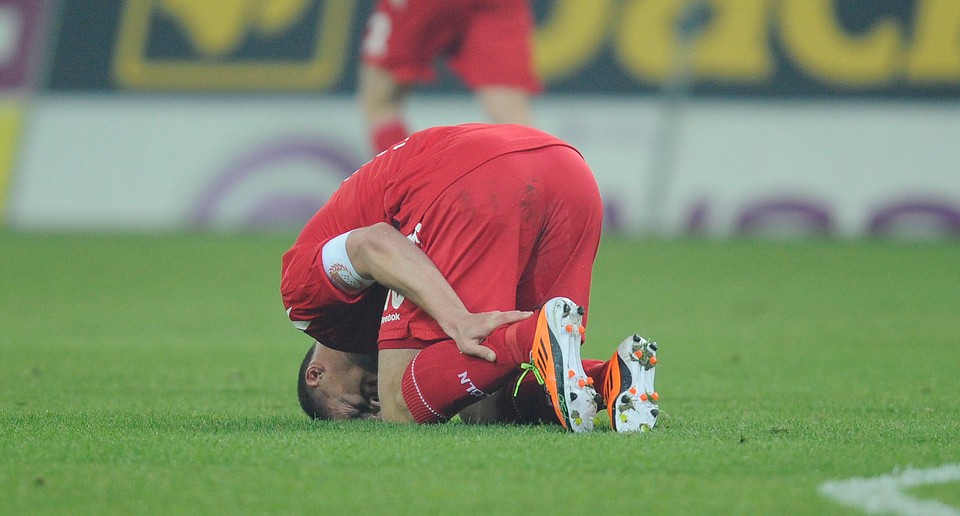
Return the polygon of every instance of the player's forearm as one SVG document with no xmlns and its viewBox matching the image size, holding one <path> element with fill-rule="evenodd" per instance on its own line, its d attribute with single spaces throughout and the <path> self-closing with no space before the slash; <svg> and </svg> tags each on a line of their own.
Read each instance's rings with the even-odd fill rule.
<svg viewBox="0 0 960 516">
<path fill-rule="evenodd" d="M 445 330 L 459 318 L 468 313 L 460 298 L 425 253 L 398 231 L 387 224 L 381 223 L 353 231 L 347 240 L 347 251 L 358 273 L 398 292 L 424 310 L 440 324 Z"/>
</svg>

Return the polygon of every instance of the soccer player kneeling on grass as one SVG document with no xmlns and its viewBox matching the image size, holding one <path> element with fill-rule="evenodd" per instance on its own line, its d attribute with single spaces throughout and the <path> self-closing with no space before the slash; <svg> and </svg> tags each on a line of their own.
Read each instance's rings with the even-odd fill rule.
<svg viewBox="0 0 960 516">
<path fill-rule="evenodd" d="M 514 125 L 471 124 L 422 130 L 387 150 L 349 177 L 305 227 L 291 249 L 283 255 L 281 293 L 290 321 L 317 341 L 305 356 L 297 379 L 303 411 L 315 418 L 379 417 L 392 422 L 440 423 L 459 413 L 472 422 L 554 420 L 570 431 L 590 431 L 599 406 L 608 408 L 612 427 L 623 432 L 653 428 L 659 413 L 653 382 L 657 346 L 637 336 L 623 341 L 610 361 L 581 361 L 580 348 L 584 338 L 592 268 L 600 238 L 602 207 L 596 181 L 580 154 L 569 144 L 535 129 Z M 533 373 L 516 380 L 526 369 Z"/>
</svg>

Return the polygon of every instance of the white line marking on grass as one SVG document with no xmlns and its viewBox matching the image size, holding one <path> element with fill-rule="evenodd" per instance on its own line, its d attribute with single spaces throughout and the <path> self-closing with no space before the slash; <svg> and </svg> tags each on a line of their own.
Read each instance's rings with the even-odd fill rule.
<svg viewBox="0 0 960 516">
<path fill-rule="evenodd" d="M 915 498 L 903 492 L 906 489 L 928 484 L 939 484 L 960 481 L 960 464 L 948 464 L 936 468 L 922 469 L 908 469 L 890 474 L 871 478 L 854 478 L 843 480 L 826 482 L 820 486 L 819 491 L 825 496 L 845 505 L 864 510 L 868 513 L 897 513 L 907 515 L 943 515 L 960 516 L 960 510 L 935 500 L 927 500 Z"/>
</svg>

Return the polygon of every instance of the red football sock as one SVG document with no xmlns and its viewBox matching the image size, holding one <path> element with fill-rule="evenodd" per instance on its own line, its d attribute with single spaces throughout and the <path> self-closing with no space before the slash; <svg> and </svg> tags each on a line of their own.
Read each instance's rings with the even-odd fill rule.
<svg viewBox="0 0 960 516">
<path fill-rule="evenodd" d="M 370 135 L 371 143 L 376 153 L 380 153 L 409 136 L 409 133 L 405 123 L 401 118 L 394 118 L 378 124 L 370 129 Z"/>
<path fill-rule="evenodd" d="M 418 423 L 443 422 L 473 403 L 494 393 L 506 385 L 518 370 L 521 363 L 528 362 L 538 318 L 536 314 L 524 320 L 495 330 L 483 343 L 497 353 L 496 363 L 462 354 L 452 340 L 443 341 L 429 346 L 416 355 L 407 368 L 402 379 L 401 390 L 407 406 Z"/>
</svg>

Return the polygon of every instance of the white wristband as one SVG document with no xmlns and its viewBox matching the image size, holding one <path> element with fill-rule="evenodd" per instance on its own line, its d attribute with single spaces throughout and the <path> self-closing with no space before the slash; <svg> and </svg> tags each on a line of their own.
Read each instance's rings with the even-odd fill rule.
<svg viewBox="0 0 960 516">
<path fill-rule="evenodd" d="M 350 231 L 328 241 L 322 248 L 322 263 L 326 274 L 337 288 L 349 294 L 357 294 L 375 283 L 374 280 L 364 278 L 358 274 L 350 260 L 346 248 L 346 241 Z"/>
</svg>

